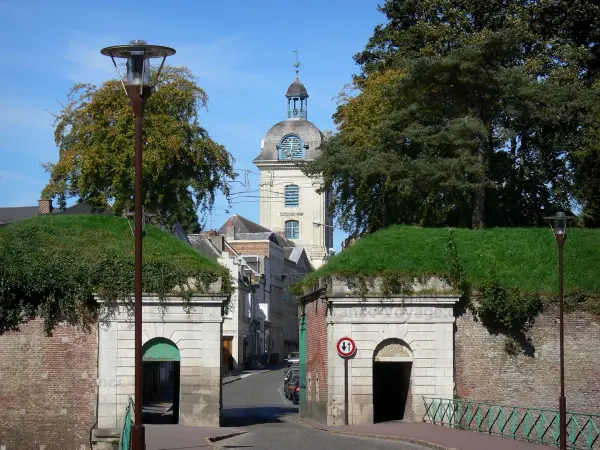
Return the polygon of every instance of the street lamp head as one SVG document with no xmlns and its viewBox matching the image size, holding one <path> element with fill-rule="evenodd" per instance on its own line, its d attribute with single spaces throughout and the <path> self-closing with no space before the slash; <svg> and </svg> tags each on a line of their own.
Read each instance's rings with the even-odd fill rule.
<svg viewBox="0 0 600 450">
<path fill-rule="evenodd" d="M 555 236 L 558 238 L 561 237 L 564 239 L 567 235 L 567 220 L 574 218 L 571 216 L 566 216 L 563 211 L 559 211 L 553 216 L 545 217 L 545 219 L 549 221 L 550 225 L 551 226 Z"/>
<path fill-rule="evenodd" d="M 158 79 L 166 58 L 176 53 L 175 49 L 168 47 L 147 44 L 145 40 L 132 40 L 129 44 L 107 47 L 102 49 L 101 53 L 106 56 L 110 56 L 117 68 L 115 58 L 125 59 L 127 72 L 126 77 L 127 86 L 142 86 L 151 87 L 150 73 L 151 71 L 150 60 L 154 58 L 163 58 L 154 81 Z"/>
<path fill-rule="evenodd" d="M 320 226 L 321 226 L 321 224 L 317 222 L 314 222 L 313 220 L 313 225 L 316 229 L 317 228 Z"/>
</svg>

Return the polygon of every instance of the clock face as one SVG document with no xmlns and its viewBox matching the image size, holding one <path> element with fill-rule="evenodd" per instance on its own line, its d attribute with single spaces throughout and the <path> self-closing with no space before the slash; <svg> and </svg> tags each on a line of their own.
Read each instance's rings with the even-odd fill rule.
<svg viewBox="0 0 600 450">
<path fill-rule="evenodd" d="M 303 159 L 305 155 L 304 149 L 304 145 L 301 139 L 296 135 L 288 135 L 281 141 L 280 150 L 280 159 Z"/>
</svg>

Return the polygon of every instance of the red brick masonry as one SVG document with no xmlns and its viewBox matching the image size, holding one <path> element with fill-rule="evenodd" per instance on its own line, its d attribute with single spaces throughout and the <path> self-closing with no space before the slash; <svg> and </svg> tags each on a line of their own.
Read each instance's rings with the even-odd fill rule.
<svg viewBox="0 0 600 450">
<path fill-rule="evenodd" d="M 80 449 L 83 444 L 89 449 L 89 436 L 96 419 L 96 390 L 98 335 L 96 325 L 89 334 L 68 326 L 58 326 L 51 338 L 45 335 L 42 321 L 36 320 L 23 326 L 20 332 L 10 332 L 0 336 L 0 444 L 8 449 L 38 449 L 42 444 L 45 450 L 55 450 Z"/>
</svg>

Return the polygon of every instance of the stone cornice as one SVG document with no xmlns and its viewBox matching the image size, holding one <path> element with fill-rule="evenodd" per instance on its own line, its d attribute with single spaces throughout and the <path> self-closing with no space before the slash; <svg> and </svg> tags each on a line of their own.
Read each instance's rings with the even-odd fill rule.
<svg viewBox="0 0 600 450">
<path fill-rule="evenodd" d="M 444 294 L 440 295 L 430 294 L 425 295 L 410 295 L 402 296 L 396 295 L 392 298 L 374 297 L 368 297 L 364 298 L 353 296 L 328 296 L 327 301 L 335 306 L 341 305 L 348 306 L 359 306 L 364 307 L 368 306 L 391 307 L 414 305 L 422 306 L 429 305 L 453 305 L 459 300 L 460 296 Z"/>
<path fill-rule="evenodd" d="M 144 295 L 142 298 L 142 306 L 156 305 L 175 306 L 190 306 L 215 305 L 219 305 L 227 301 L 228 296 L 215 294 L 207 294 L 203 295 L 196 295 L 192 296 L 189 302 L 184 301 L 182 297 L 173 296 L 162 302 L 159 300 L 158 296 L 148 295 Z M 119 299 L 116 303 L 119 305 L 124 305 L 130 303 Z M 103 299 L 97 298 L 98 303 L 104 303 Z M 133 305 L 133 297 L 131 303 Z"/>
<path fill-rule="evenodd" d="M 289 163 L 278 161 L 271 161 L 273 162 L 261 163 L 254 163 L 260 170 L 279 170 L 283 171 L 302 170 L 299 166 L 293 163 Z"/>
</svg>

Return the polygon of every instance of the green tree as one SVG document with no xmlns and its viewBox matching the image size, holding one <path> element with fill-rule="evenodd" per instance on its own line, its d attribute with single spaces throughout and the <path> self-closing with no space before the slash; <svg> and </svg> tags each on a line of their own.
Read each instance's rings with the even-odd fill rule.
<svg viewBox="0 0 600 450">
<path fill-rule="evenodd" d="M 354 57 L 362 69 L 351 86 L 358 94 L 344 95 L 335 117 L 339 132 L 322 146 L 322 157 L 305 167 L 307 174 L 324 173 L 325 189 L 332 188 L 337 195 L 333 206 L 342 226 L 351 233 L 371 232 L 394 223 L 480 227 L 537 225 L 547 210 L 559 206 L 568 207 L 574 193 L 572 180 L 577 178 L 575 161 L 590 113 L 599 96 L 589 87 L 594 77 L 594 44 L 575 33 L 577 25 L 585 19 L 576 11 L 564 22 L 571 8 L 590 12 L 589 4 L 581 0 L 570 5 L 565 2 L 520 0 L 389 0 L 381 8 L 389 22 L 376 28 L 364 51 Z M 595 150 L 590 149 L 585 159 L 580 151 L 579 161 L 585 160 L 589 166 Z M 581 182 L 581 191 L 592 192 L 592 188 Z M 403 75 L 395 79 L 389 77 L 390 72 Z"/>
<path fill-rule="evenodd" d="M 208 98 L 204 90 L 198 86 L 192 74 L 187 68 L 166 66 L 146 107 L 144 118 L 143 178 L 145 210 L 156 214 L 158 223 L 170 226 L 179 221 L 187 232 L 199 231 L 197 210 L 203 213 L 212 209 L 217 192 L 228 194 L 226 179 L 234 177 L 232 166 L 233 159 L 223 146 L 211 139 L 207 131 L 199 125 L 198 110 L 206 106 Z M 56 117 L 55 128 L 55 140 L 59 150 L 59 160 L 54 164 L 45 164 L 51 178 L 42 193 L 44 198 L 56 198 L 60 206 L 64 207 L 68 198 L 76 197 L 100 209 L 105 208 L 110 203 L 116 214 L 132 211 L 134 206 L 134 118 L 129 101 L 119 80 L 113 79 L 99 87 L 89 84 L 78 84 L 70 91 L 67 103 Z"/>
</svg>

